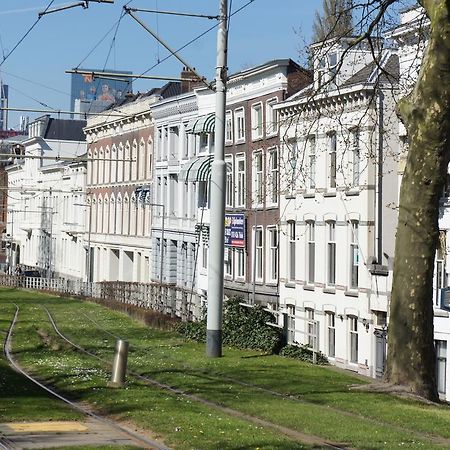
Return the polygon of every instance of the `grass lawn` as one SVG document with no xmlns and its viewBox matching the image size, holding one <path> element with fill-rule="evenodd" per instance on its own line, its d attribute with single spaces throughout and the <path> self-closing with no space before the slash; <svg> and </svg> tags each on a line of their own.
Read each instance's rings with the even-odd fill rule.
<svg viewBox="0 0 450 450">
<path fill-rule="evenodd" d="M 19 361 L 74 399 L 88 402 L 105 414 L 110 414 L 151 430 L 172 447 L 183 449 L 277 449 L 313 448 L 311 443 L 302 445 L 272 428 L 237 417 L 189 398 L 146 385 L 130 376 L 125 389 L 112 390 L 105 387 L 110 372 L 101 362 L 75 351 L 56 336 L 41 305 L 47 306 L 61 331 L 78 344 L 108 360 L 112 360 L 116 336 L 130 341 L 129 367 L 135 371 L 209 401 L 295 431 L 355 448 L 367 449 L 430 448 L 450 448 L 450 409 L 447 405 L 431 406 L 386 395 L 349 390 L 350 385 L 364 383 L 361 378 L 327 367 L 316 366 L 275 356 L 268 356 L 252 351 L 224 348 L 224 358 L 206 359 L 204 345 L 185 342 L 174 333 L 153 330 L 136 323 L 126 316 L 91 303 L 42 295 L 38 293 L 0 289 L 0 323 L 5 329 L 13 314 L 12 300 L 20 306 L 19 320 L 13 339 L 13 348 Z"/>
</svg>

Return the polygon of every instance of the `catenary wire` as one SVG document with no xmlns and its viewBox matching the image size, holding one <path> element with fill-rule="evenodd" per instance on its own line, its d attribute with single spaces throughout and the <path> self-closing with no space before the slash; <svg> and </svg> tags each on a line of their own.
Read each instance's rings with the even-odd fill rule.
<svg viewBox="0 0 450 450">
<path fill-rule="evenodd" d="M 26 32 L 19 40 L 14 46 L 11 51 L 9 51 L 7 55 L 3 57 L 3 59 L 0 63 L 0 68 L 4 63 L 14 52 L 19 46 L 26 38 L 36 26 L 43 16 L 41 15 L 40 14 L 36 20 Z M 56 0 L 51 0 L 49 4 L 47 6 L 44 11 L 44 13 L 49 9 L 54 2 Z"/>
</svg>

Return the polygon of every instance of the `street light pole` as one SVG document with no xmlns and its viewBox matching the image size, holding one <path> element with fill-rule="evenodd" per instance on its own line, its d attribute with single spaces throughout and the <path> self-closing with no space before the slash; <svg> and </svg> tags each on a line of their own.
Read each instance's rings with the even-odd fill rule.
<svg viewBox="0 0 450 450">
<path fill-rule="evenodd" d="M 224 275 L 224 251 L 225 191 L 226 167 L 224 159 L 225 133 L 226 86 L 227 76 L 227 24 L 228 0 L 220 0 L 220 20 L 217 38 L 216 90 L 215 97 L 216 101 L 215 114 L 215 141 L 214 158 L 211 169 L 211 181 L 210 246 L 208 274 L 207 328 L 206 354 L 210 357 L 222 357 L 222 319 Z"/>
</svg>

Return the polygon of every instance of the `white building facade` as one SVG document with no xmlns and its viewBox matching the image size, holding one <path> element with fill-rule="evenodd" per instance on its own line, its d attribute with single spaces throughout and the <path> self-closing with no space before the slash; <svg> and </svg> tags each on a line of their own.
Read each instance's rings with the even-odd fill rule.
<svg viewBox="0 0 450 450">
<path fill-rule="evenodd" d="M 308 345 L 326 355 L 332 363 L 368 376 L 382 376 L 384 369 L 386 350 L 386 330 L 396 222 L 398 137 L 394 131 L 397 124 L 395 109 L 396 86 L 398 75 L 398 59 L 394 51 L 384 50 L 381 56 L 381 64 L 388 77 L 373 63 L 370 48 L 361 45 L 348 51 L 346 39 L 313 47 L 314 83 L 279 106 L 281 149 L 280 244 L 280 306 L 289 342 Z"/>
<path fill-rule="evenodd" d="M 86 179 L 86 162 L 55 161 L 59 157 L 74 157 L 86 154 L 86 144 L 82 130 L 85 121 L 61 120 L 43 116 L 30 124 L 28 138 L 22 144 L 22 153 L 26 157 L 14 159 L 12 165 L 7 167 L 9 196 L 7 233 L 11 244 L 8 258 L 11 273 L 19 264 L 22 269 L 37 269 L 42 275 L 81 280 L 84 276 L 85 264 L 85 250 L 83 246 L 85 189 Z M 39 156 L 56 159 L 40 159 Z"/>
</svg>

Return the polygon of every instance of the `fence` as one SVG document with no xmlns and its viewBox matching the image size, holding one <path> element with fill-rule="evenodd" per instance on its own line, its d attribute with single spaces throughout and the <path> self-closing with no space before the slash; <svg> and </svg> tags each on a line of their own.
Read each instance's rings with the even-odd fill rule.
<svg viewBox="0 0 450 450">
<path fill-rule="evenodd" d="M 0 275 L 0 285 L 9 287 L 42 290 L 71 295 L 112 300 L 160 312 L 187 321 L 193 321 L 200 320 L 203 316 L 203 309 L 206 299 L 190 290 L 170 285 L 161 285 L 157 283 L 147 283 L 112 281 L 108 282 L 86 282 L 79 280 L 72 280 L 61 278 L 43 278 L 8 275 Z"/>
</svg>

